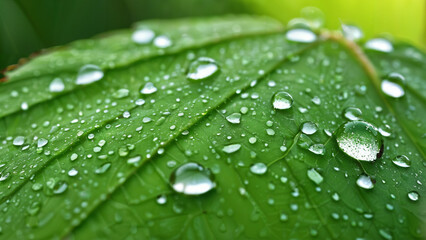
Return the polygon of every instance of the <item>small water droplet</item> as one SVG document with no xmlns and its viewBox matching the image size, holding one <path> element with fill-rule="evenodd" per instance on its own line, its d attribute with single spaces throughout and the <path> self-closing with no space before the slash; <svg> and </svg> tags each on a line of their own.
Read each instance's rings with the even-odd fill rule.
<svg viewBox="0 0 426 240">
<path fill-rule="evenodd" d="M 323 144 L 314 144 L 309 147 L 309 151 L 310 151 L 315 154 L 320 155 L 324 155 L 325 153 L 325 148 Z"/>
<path fill-rule="evenodd" d="M 111 167 L 111 163 L 107 162 L 107 163 L 102 164 L 100 167 L 95 170 L 95 174 L 102 174 L 104 173 Z"/>
<path fill-rule="evenodd" d="M 349 156 L 357 160 L 362 161 L 373 161 L 382 156 L 383 150 L 383 143 L 381 134 L 377 131 L 375 127 L 369 123 L 361 121 L 354 121 L 343 124 L 337 131 L 336 134 L 336 138 L 339 148 L 345 153 Z"/>
<path fill-rule="evenodd" d="M 157 197 L 156 201 L 159 205 L 163 205 L 166 204 L 167 200 L 167 196 L 163 194 L 162 194 L 158 196 Z"/>
<path fill-rule="evenodd" d="M 400 167 L 407 168 L 411 166 L 411 161 L 407 156 L 403 155 L 398 155 L 400 156 L 396 156 L 392 161 L 394 164 Z"/>
<path fill-rule="evenodd" d="M 404 86 L 405 84 L 405 79 L 401 74 L 397 73 L 390 73 L 382 79 L 381 86 L 382 91 L 388 96 L 391 97 L 396 98 L 400 98 L 404 96 L 405 94 Z"/>
<path fill-rule="evenodd" d="M 291 108 L 293 103 L 293 99 L 291 95 L 289 93 L 285 92 L 279 92 L 275 93 L 272 99 L 273 108 L 282 110 L 283 109 L 287 109 Z"/>
<path fill-rule="evenodd" d="M 376 39 L 372 39 L 366 42 L 365 47 L 368 49 L 374 50 L 382 52 L 389 52 L 393 51 L 393 47 L 392 43 L 388 40 L 383 38 L 374 38 Z"/>
<path fill-rule="evenodd" d="M 48 140 L 47 140 L 43 138 L 39 138 L 37 142 L 37 147 L 39 148 L 43 147 L 48 144 Z"/>
<path fill-rule="evenodd" d="M 102 70 L 97 66 L 92 64 L 87 64 L 80 68 L 80 70 L 79 70 L 76 82 L 77 85 L 84 85 L 92 83 L 98 81 L 103 78 L 104 74 Z"/>
<path fill-rule="evenodd" d="M 268 168 L 267 167 L 264 163 L 259 162 L 254 164 L 250 167 L 250 171 L 254 174 L 258 175 L 262 175 L 265 174 Z"/>
<path fill-rule="evenodd" d="M 119 99 L 124 98 L 128 96 L 130 91 L 127 89 L 120 89 L 118 90 L 112 94 L 113 97 L 117 99 Z"/>
<path fill-rule="evenodd" d="M 171 46 L 172 44 L 172 43 L 171 39 L 166 36 L 162 35 L 159 36 L 154 39 L 154 45 L 159 48 L 166 48 Z"/>
<path fill-rule="evenodd" d="M 53 188 L 53 193 L 56 194 L 60 194 L 66 191 L 68 187 L 68 184 L 64 181 L 60 181 L 56 183 Z"/>
<path fill-rule="evenodd" d="M 412 201 L 418 201 L 419 197 L 419 195 L 416 191 L 412 191 L 408 193 L 408 198 Z"/>
<path fill-rule="evenodd" d="M 342 32 L 345 38 L 352 41 L 357 41 L 363 38 L 363 34 L 362 30 L 358 27 L 354 25 L 346 24 L 341 24 L 341 26 Z"/>
<path fill-rule="evenodd" d="M 217 73 L 219 69 L 219 67 L 216 62 L 212 59 L 207 57 L 201 57 L 191 63 L 188 69 L 187 78 L 188 80 L 197 81 L 209 78 L 210 77 Z"/>
<path fill-rule="evenodd" d="M 227 121 L 233 124 L 238 124 L 240 123 L 241 115 L 240 113 L 233 113 L 228 116 L 226 118 Z"/>
<path fill-rule="evenodd" d="M 309 179 L 313 181 L 314 183 L 319 184 L 323 181 L 323 177 L 314 169 L 309 169 L 307 172 L 307 177 L 308 175 Z"/>
<path fill-rule="evenodd" d="M 365 175 L 361 175 L 357 180 L 356 182 L 359 187 L 366 189 L 371 189 L 375 186 L 374 185 L 370 177 Z"/>
<path fill-rule="evenodd" d="M 134 31 L 131 37 L 133 41 L 134 42 L 138 44 L 146 44 L 152 41 L 152 40 L 155 36 L 155 35 L 154 31 L 145 28 L 141 28 Z"/>
<path fill-rule="evenodd" d="M 77 175 L 78 174 L 78 170 L 77 170 L 73 168 L 68 171 L 68 175 L 72 177 Z"/>
<path fill-rule="evenodd" d="M 317 37 L 316 34 L 311 31 L 307 29 L 299 28 L 295 28 L 297 29 L 292 29 L 288 31 L 287 30 L 286 37 L 289 41 L 306 43 L 310 43 L 316 41 Z"/>
<path fill-rule="evenodd" d="M 141 88 L 140 93 L 143 94 L 147 95 L 150 94 L 154 93 L 158 90 L 157 89 L 154 85 L 153 83 L 149 82 L 148 82 Z"/>
<path fill-rule="evenodd" d="M 50 83 L 49 87 L 49 91 L 52 92 L 62 92 L 65 88 L 65 86 L 62 80 L 63 79 L 57 78 L 56 78 Z"/>
<path fill-rule="evenodd" d="M 24 144 L 25 138 L 22 136 L 17 136 L 13 141 L 13 145 L 18 146 L 22 146 Z"/>
<path fill-rule="evenodd" d="M 228 145 L 224 147 L 223 147 L 222 151 L 226 153 L 233 153 L 237 151 L 241 148 L 241 144 L 232 144 Z"/>
<path fill-rule="evenodd" d="M 312 122 L 309 121 L 304 123 L 303 122 L 301 130 L 304 134 L 309 135 L 311 135 L 317 132 L 318 128 L 316 124 Z"/>
<path fill-rule="evenodd" d="M 170 177 L 170 184 L 176 192 L 181 193 L 188 195 L 200 195 L 205 193 L 216 187 L 216 185 L 214 181 L 214 177 L 210 170 L 197 163 L 190 162 L 182 165 L 173 171 Z"/>
<path fill-rule="evenodd" d="M 352 121 L 359 120 L 361 118 L 362 112 L 359 108 L 351 107 L 349 107 L 344 110 L 343 114 L 345 118 Z"/>
</svg>

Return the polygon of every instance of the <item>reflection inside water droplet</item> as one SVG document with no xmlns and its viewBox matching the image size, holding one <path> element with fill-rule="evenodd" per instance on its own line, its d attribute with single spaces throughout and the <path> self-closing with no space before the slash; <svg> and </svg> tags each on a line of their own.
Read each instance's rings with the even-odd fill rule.
<svg viewBox="0 0 426 240">
<path fill-rule="evenodd" d="M 370 189 L 374 188 L 374 185 L 370 177 L 365 175 L 361 175 L 357 180 L 356 182 L 359 187 L 366 189 Z"/>
<path fill-rule="evenodd" d="M 400 156 L 396 156 L 392 161 L 394 164 L 400 167 L 407 168 L 411 166 L 411 162 L 409 158 L 407 156 L 403 155 L 398 155 Z"/>
<path fill-rule="evenodd" d="M 254 174 L 258 175 L 262 175 L 262 174 L 266 173 L 267 169 L 268 169 L 266 165 L 263 163 L 259 162 L 254 164 L 250 167 L 250 171 Z"/>
<path fill-rule="evenodd" d="M 152 31 L 153 30 L 141 28 L 143 29 L 138 29 L 135 31 L 133 33 L 131 37 L 134 42 L 138 44 L 146 44 L 152 41 L 152 40 L 155 36 L 155 33 Z"/>
<path fill-rule="evenodd" d="M 201 165 L 193 162 L 189 162 L 182 165 L 175 170 L 173 172 L 170 177 L 170 184 L 174 190 L 174 191 L 188 195 L 200 195 L 206 193 L 212 189 L 217 185 L 214 181 L 214 177 L 210 170 L 205 168 Z"/>
<path fill-rule="evenodd" d="M 401 74 L 397 73 L 391 73 L 382 79 L 381 86 L 382 91 L 388 96 L 391 97 L 396 98 L 400 98 L 404 96 L 405 94 L 404 86 L 405 82 L 405 79 Z"/>
<path fill-rule="evenodd" d="M 213 59 L 205 57 L 201 57 L 191 63 L 188 69 L 187 78 L 188 80 L 197 81 L 209 78 L 210 77 L 217 73 L 219 69 L 219 67 L 215 61 Z"/>
<path fill-rule="evenodd" d="M 283 109 L 290 109 L 293 103 L 293 99 L 291 95 L 289 93 L 285 92 L 279 92 L 275 93 L 272 99 L 273 108 L 282 110 Z"/>
<path fill-rule="evenodd" d="M 317 37 L 313 32 L 307 29 L 300 28 L 298 29 L 292 29 L 288 31 L 287 30 L 286 37 L 289 41 L 305 43 L 308 43 L 316 41 Z"/>
<path fill-rule="evenodd" d="M 104 74 L 102 70 L 97 66 L 92 64 L 87 64 L 80 68 L 80 70 L 79 70 L 76 82 L 77 85 L 84 85 L 92 83 L 98 81 L 103 78 Z"/>
<path fill-rule="evenodd" d="M 153 83 L 149 82 L 148 82 L 141 88 L 140 93 L 143 94 L 147 95 L 150 94 L 154 93 L 158 90 L 157 89 L 154 85 Z"/>
<path fill-rule="evenodd" d="M 365 47 L 368 49 L 370 49 L 382 52 L 389 52 L 393 51 L 393 47 L 392 43 L 388 40 L 383 38 L 374 38 L 376 39 L 372 39 L 366 42 Z"/>
<path fill-rule="evenodd" d="M 342 32 L 345 38 L 350 40 L 352 41 L 356 41 L 360 40 L 363 36 L 363 34 L 362 30 L 358 27 L 354 25 L 346 24 L 341 24 L 341 26 Z"/>
</svg>

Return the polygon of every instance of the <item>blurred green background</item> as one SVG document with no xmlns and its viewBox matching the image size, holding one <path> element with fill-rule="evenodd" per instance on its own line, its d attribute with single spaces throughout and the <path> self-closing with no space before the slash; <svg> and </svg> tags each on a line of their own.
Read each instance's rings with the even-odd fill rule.
<svg viewBox="0 0 426 240">
<path fill-rule="evenodd" d="M 244 13 L 268 15 L 278 19 L 285 23 L 291 19 L 300 16 L 300 10 L 307 6 L 314 6 L 322 10 L 326 17 L 326 27 L 338 30 L 341 21 L 347 23 L 352 23 L 361 27 L 368 38 L 383 33 L 388 33 L 398 39 L 412 43 L 421 48 L 426 49 L 426 0 L 262 0 L 75 0 L 71 1 L 59 0 L 0 0 L 0 69 L 17 62 L 21 58 L 27 57 L 31 54 L 41 49 L 64 44 L 77 39 L 87 38 L 100 33 L 110 30 L 130 27 L 133 22 L 144 19 L 155 18 L 172 18 L 190 16 L 203 16 L 236 13 Z"/>
</svg>

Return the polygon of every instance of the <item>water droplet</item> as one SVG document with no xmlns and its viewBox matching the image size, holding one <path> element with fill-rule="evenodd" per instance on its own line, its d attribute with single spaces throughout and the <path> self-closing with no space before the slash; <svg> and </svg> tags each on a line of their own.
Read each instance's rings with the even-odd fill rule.
<svg viewBox="0 0 426 240">
<path fill-rule="evenodd" d="M 323 181 L 323 177 L 314 169 L 309 169 L 307 172 L 307 177 L 308 175 L 309 179 L 313 181 L 314 183 L 319 184 Z"/>
<path fill-rule="evenodd" d="M 241 115 L 240 113 L 233 113 L 228 116 L 226 118 L 227 121 L 234 124 L 238 124 L 240 123 Z"/>
<path fill-rule="evenodd" d="M 154 93 L 158 90 L 157 89 L 154 85 L 153 83 L 149 82 L 148 82 L 141 88 L 140 92 L 141 94 L 145 94 L 145 95 Z"/>
<path fill-rule="evenodd" d="M 119 99 L 124 98 L 128 96 L 130 91 L 127 89 L 120 89 L 118 90 L 112 94 L 113 97 L 117 99 Z"/>
<path fill-rule="evenodd" d="M 68 184 L 64 181 L 60 181 L 56 183 L 53 188 L 53 193 L 56 194 L 60 194 L 66 191 L 68 187 Z"/>
<path fill-rule="evenodd" d="M 362 114 L 362 111 L 358 108 L 353 107 L 349 107 L 345 109 L 343 113 L 344 117 L 352 121 L 359 120 Z"/>
<path fill-rule="evenodd" d="M 214 177 L 210 170 L 205 168 L 201 165 L 193 162 L 189 162 L 182 165 L 173 171 L 170 177 L 170 184 L 176 192 L 181 193 L 188 195 L 200 195 L 205 193 L 213 189 L 216 185 L 214 181 Z"/>
<path fill-rule="evenodd" d="M 10 173 L 9 172 L 5 173 L 4 172 L 0 172 L 0 182 L 2 182 L 6 180 L 10 175 Z"/>
<path fill-rule="evenodd" d="M 44 139 L 45 138 L 42 138 L 38 139 L 37 143 L 37 147 L 39 148 L 43 147 L 48 144 L 48 140 Z"/>
<path fill-rule="evenodd" d="M 142 28 L 134 31 L 131 37 L 133 41 L 134 42 L 138 44 L 146 44 L 152 41 L 152 40 L 155 36 L 155 34 L 152 30 L 144 28 Z"/>
<path fill-rule="evenodd" d="M 312 122 L 309 121 L 304 123 L 303 122 L 301 130 L 304 134 L 309 135 L 311 135 L 317 132 L 318 128 L 316 124 Z"/>
<path fill-rule="evenodd" d="M 22 110 L 24 111 L 28 110 L 29 107 L 27 102 L 22 102 L 21 107 Z"/>
<path fill-rule="evenodd" d="M 418 201 L 419 197 L 419 195 L 416 191 L 412 191 L 408 193 L 408 198 L 412 201 Z"/>
<path fill-rule="evenodd" d="M 111 163 L 107 162 L 107 163 L 102 164 L 100 167 L 95 170 L 95 174 L 102 174 L 104 173 L 111 167 Z"/>
<path fill-rule="evenodd" d="M 404 86 L 405 84 L 405 79 L 401 74 L 397 73 L 390 73 L 382 79 L 381 86 L 382 91 L 388 96 L 391 97 L 396 98 L 400 98 L 404 96 L 405 94 Z"/>
<path fill-rule="evenodd" d="M 267 167 L 264 163 L 259 162 L 254 164 L 250 167 L 250 171 L 254 174 L 258 175 L 262 175 L 265 174 L 268 168 Z"/>
<path fill-rule="evenodd" d="M 41 203 L 37 201 L 33 201 L 29 207 L 27 209 L 28 214 L 32 216 L 36 215 L 40 210 L 42 205 L 41 204 Z"/>
<path fill-rule="evenodd" d="M 164 205 L 167 201 L 167 196 L 163 194 L 162 194 L 158 196 L 157 197 L 156 202 L 160 205 Z"/>
<path fill-rule="evenodd" d="M 288 31 L 287 30 L 286 37 L 287 39 L 294 42 L 310 43 L 315 41 L 317 38 L 317 36 L 311 31 L 307 29 L 299 28 L 295 28 L 297 29 L 292 29 Z"/>
<path fill-rule="evenodd" d="M 237 151 L 241 148 L 241 144 L 232 144 L 228 145 L 224 147 L 223 147 L 222 151 L 226 153 L 233 153 Z"/>
<path fill-rule="evenodd" d="M 141 159 L 141 156 L 134 156 L 136 157 L 129 158 L 127 161 L 128 164 L 132 165 L 137 166 L 137 165 Z"/>
<path fill-rule="evenodd" d="M 356 182 L 359 187 L 366 189 L 371 189 L 375 186 L 374 185 L 370 177 L 365 175 L 361 175 L 357 180 Z"/>
<path fill-rule="evenodd" d="M 22 136 L 17 136 L 13 141 L 13 145 L 18 146 L 22 146 L 24 144 L 25 138 Z"/>
<path fill-rule="evenodd" d="M 77 175 L 78 174 L 78 170 L 77 170 L 73 168 L 68 171 L 68 175 L 72 177 Z"/>
<path fill-rule="evenodd" d="M 65 86 L 62 80 L 63 79 L 57 78 L 56 78 L 50 83 L 49 87 L 49 91 L 52 92 L 62 92 L 65 88 Z"/>
<path fill-rule="evenodd" d="M 383 238 L 387 240 L 391 240 L 393 239 L 391 234 L 386 231 L 382 229 L 379 229 L 379 233 Z"/>
<path fill-rule="evenodd" d="M 336 134 L 336 138 L 339 148 L 345 153 L 349 156 L 357 160 L 362 161 L 373 161 L 382 156 L 383 150 L 383 143 L 381 134 L 377 131 L 375 127 L 369 123 L 361 121 L 354 121 L 343 124 L 337 131 Z"/>
<path fill-rule="evenodd" d="M 325 153 L 325 148 L 323 144 L 314 144 L 309 147 L 309 151 L 310 151 L 315 154 L 320 155 L 324 155 Z"/>
<path fill-rule="evenodd" d="M 289 93 L 285 92 L 279 92 L 275 93 L 272 99 L 273 108 L 282 110 L 283 109 L 290 109 L 293 103 L 293 99 L 291 95 Z"/>
<path fill-rule="evenodd" d="M 154 40 L 154 45 L 159 48 L 166 48 L 171 46 L 172 45 L 172 41 L 167 36 L 161 35 L 157 37 Z"/>
<path fill-rule="evenodd" d="M 352 41 L 357 41 L 363 38 L 363 34 L 362 30 L 358 27 L 354 25 L 345 24 L 341 24 L 341 26 L 342 32 L 345 38 Z"/>
<path fill-rule="evenodd" d="M 103 78 L 104 74 L 102 70 L 97 66 L 92 64 L 87 64 L 80 68 L 80 70 L 79 70 L 76 82 L 77 85 L 84 85 L 92 83 L 98 81 Z"/>
<path fill-rule="evenodd" d="M 394 164 L 400 167 L 407 168 L 411 166 L 411 161 L 407 156 L 403 155 L 398 155 L 400 156 L 396 156 L 392 161 Z"/>
<path fill-rule="evenodd" d="M 376 39 L 372 39 L 366 42 L 365 47 L 368 49 L 374 50 L 382 52 L 389 52 L 393 51 L 393 47 L 392 43 L 388 40 L 383 38 L 374 38 Z"/>
<path fill-rule="evenodd" d="M 201 80 L 206 79 L 214 75 L 219 70 L 219 66 L 217 64 L 213 59 L 205 57 L 201 57 L 191 63 L 188 70 L 187 77 L 188 80 L 198 81 Z"/>
</svg>

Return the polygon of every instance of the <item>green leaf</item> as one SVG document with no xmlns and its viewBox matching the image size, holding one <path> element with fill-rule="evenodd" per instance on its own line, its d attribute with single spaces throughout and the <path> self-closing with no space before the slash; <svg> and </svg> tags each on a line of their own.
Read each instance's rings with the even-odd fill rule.
<svg viewBox="0 0 426 240">
<path fill-rule="evenodd" d="M 394 51 L 386 54 L 367 50 L 365 55 L 360 47 L 336 35 L 325 34 L 314 43 L 300 43 L 288 41 L 280 25 L 273 20 L 243 16 L 151 22 L 140 23 L 160 35 L 168 35 L 172 42 L 171 47 L 159 50 L 153 44 L 137 45 L 131 42 L 131 31 L 120 31 L 104 38 L 80 41 L 37 58 L 8 75 L 10 81 L 1 85 L 0 97 L 6 106 L 2 106 L 0 128 L 1 177 L 0 188 L 2 213 L 0 220 L 2 239 L 44 239 L 49 238 L 106 239 L 295 239 L 341 239 L 346 237 L 376 239 L 420 239 L 424 236 L 426 217 L 423 185 L 425 180 L 424 94 L 425 54 L 410 46 L 394 44 Z M 345 114 L 349 107 L 358 108 L 356 117 L 374 126 L 370 131 L 382 133 L 384 147 L 377 160 L 369 162 L 357 161 L 341 150 L 333 133 L 352 116 Z M 217 187 L 202 195 L 192 196 L 174 192 L 168 180 L 175 169 L 187 162 L 195 162 L 211 170 Z M 405 95 L 395 100 L 382 92 L 380 77 L 396 71 L 406 78 Z M 200 57 L 212 59 L 219 70 L 214 74 L 202 80 L 187 79 L 188 68 Z M 101 80 L 82 86 L 75 84 L 79 68 L 86 64 L 97 64 L 105 74 Z M 290 109 L 274 109 L 272 102 L 275 92 L 288 92 L 294 98 Z M 64 92 L 52 94 L 48 86 L 56 78 L 61 78 L 65 84 Z M 398 166 L 392 162 L 399 154 L 409 158 L 409 167 Z M 361 176 L 375 185 L 372 189 L 363 189 L 356 184 Z M 149 94 L 139 93 L 147 84 L 157 88 Z M 23 100 L 28 104 L 28 110 L 20 110 Z"/>
</svg>

